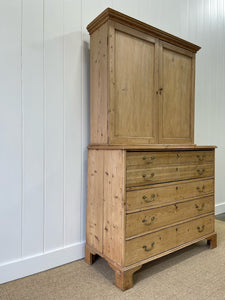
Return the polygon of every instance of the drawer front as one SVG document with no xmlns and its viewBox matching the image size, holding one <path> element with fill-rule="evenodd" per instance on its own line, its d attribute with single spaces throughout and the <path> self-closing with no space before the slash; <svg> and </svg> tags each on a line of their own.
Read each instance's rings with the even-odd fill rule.
<svg viewBox="0 0 225 300">
<path fill-rule="evenodd" d="M 214 230 L 214 216 L 213 215 L 201 218 L 196 220 L 184 223 L 180 225 L 161 230 L 141 237 L 136 238 L 126 241 L 125 248 L 125 265 L 127 266 L 148 258 L 180 245 L 191 241 L 213 232 Z"/>
<path fill-rule="evenodd" d="M 146 169 L 141 169 L 127 170 L 127 187 L 131 186 L 142 185 L 146 185 L 150 184 L 167 182 L 181 180 L 197 178 L 210 177 L 214 175 L 213 163 L 207 163 L 209 164 L 193 165 L 182 165 L 180 166 L 176 165 L 165 167 L 154 167 Z"/>
<path fill-rule="evenodd" d="M 126 236 L 127 238 L 138 234 L 145 233 L 158 228 L 168 225 L 190 218 L 199 216 L 203 214 L 209 213 L 214 211 L 214 196 L 207 196 L 209 197 L 200 198 L 195 200 L 183 202 L 172 205 L 162 207 L 144 211 L 134 213 L 126 215 Z"/>
<path fill-rule="evenodd" d="M 138 190 L 128 191 L 126 195 L 127 195 L 126 205 L 127 207 L 127 211 L 144 208 L 145 207 L 150 207 L 159 206 L 166 203 L 172 202 L 199 196 L 203 196 L 214 192 L 214 179 L 206 179 L 204 180 L 198 180 L 190 182 L 184 182 L 186 183 L 178 182 L 165 186 L 160 185 L 152 188 Z"/>
<path fill-rule="evenodd" d="M 183 164 L 188 163 L 186 164 L 193 163 L 198 164 L 210 162 L 213 162 L 214 158 L 214 150 L 209 150 L 207 151 L 181 151 L 159 152 L 127 152 L 127 169 L 145 168 L 149 168 L 151 166 L 164 166 L 170 164 Z"/>
</svg>

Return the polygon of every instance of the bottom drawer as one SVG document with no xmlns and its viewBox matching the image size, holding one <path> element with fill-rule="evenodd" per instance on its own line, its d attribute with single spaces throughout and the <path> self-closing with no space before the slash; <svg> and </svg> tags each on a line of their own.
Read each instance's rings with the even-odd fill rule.
<svg viewBox="0 0 225 300">
<path fill-rule="evenodd" d="M 140 237 L 136 238 L 126 241 L 125 250 L 125 265 L 127 266 L 155 255 L 178 246 L 196 239 L 213 232 L 214 230 L 214 214 L 206 217 L 201 218 L 175 226 L 162 230 Z"/>
</svg>

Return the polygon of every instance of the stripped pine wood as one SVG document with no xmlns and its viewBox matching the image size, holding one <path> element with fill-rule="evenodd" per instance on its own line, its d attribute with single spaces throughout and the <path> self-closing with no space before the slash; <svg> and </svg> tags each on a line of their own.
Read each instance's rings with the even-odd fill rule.
<svg viewBox="0 0 225 300">
<path fill-rule="evenodd" d="M 199 216 L 202 214 L 209 213 L 214 211 L 213 200 L 213 196 L 208 196 L 210 197 L 206 197 L 189 201 L 178 203 L 172 205 L 161 207 L 139 212 L 134 213 L 126 215 L 126 237 L 130 237 L 139 234 L 143 234 L 152 230 L 158 228 L 175 223 L 179 221 Z"/>
<path fill-rule="evenodd" d="M 102 239 L 103 231 L 103 182 L 104 184 L 103 169 L 104 151 L 100 150 L 89 150 L 88 155 L 88 170 L 87 193 L 87 207 L 86 230 L 86 234 L 87 244 L 95 248 L 102 253 L 103 247 L 103 237 Z"/>
<path fill-rule="evenodd" d="M 90 102 L 90 142 L 93 144 L 106 144 L 108 139 L 107 123 L 107 119 L 108 107 L 107 109 L 108 94 L 107 90 L 108 84 L 108 77 L 107 73 L 108 69 L 107 64 L 108 55 L 107 44 L 107 30 L 108 32 L 107 24 L 104 25 L 92 34 L 90 41 L 90 93 L 91 97 Z"/>
<path fill-rule="evenodd" d="M 86 148 L 91 149 L 99 149 L 104 150 L 102 149 L 113 150 L 117 150 L 122 149 L 120 150 L 137 151 L 166 151 L 171 150 L 169 151 L 186 150 L 193 150 L 197 151 L 202 150 L 213 150 L 217 148 L 217 146 L 212 145 L 204 146 L 200 146 L 195 144 L 187 145 L 183 145 L 179 144 L 175 145 L 171 144 L 167 144 L 163 145 L 164 144 L 148 145 L 131 145 L 127 144 L 115 145 L 97 145 L 93 144 L 95 145 L 90 145 Z"/>
<path fill-rule="evenodd" d="M 200 241 L 207 240 L 207 244 L 210 245 L 210 248 L 213 249 L 213 247 L 211 247 L 211 243 L 213 244 L 214 248 L 217 247 L 217 234 L 214 232 L 209 234 L 203 235 L 195 239 L 190 241 L 183 244 L 178 245 L 175 247 L 162 252 L 147 258 L 130 265 L 124 267 L 123 269 L 124 271 L 135 268 L 137 266 L 141 266 L 144 264 L 152 261 L 165 256 L 172 253 L 191 245 L 192 245 Z"/>
<path fill-rule="evenodd" d="M 105 151 L 104 154 L 104 209 L 103 232 L 104 246 L 103 253 L 112 260 L 116 262 L 120 265 L 123 266 L 124 253 L 125 231 L 125 164 L 125 152 L 120 150 L 121 151 Z"/>
<path fill-rule="evenodd" d="M 159 143 L 176 144 L 183 143 L 192 144 L 194 141 L 193 131 L 194 121 L 194 88 L 192 79 L 195 71 L 195 54 L 189 51 L 179 48 L 178 47 L 161 41 L 160 44 L 160 70 L 159 83 L 161 96 L 159 100 Z"/>
<path fill-rule="evenodd" d="M 127 186 L 144 185 L 148 185 L 154 183 L 166 182 L 172 181 L 189 179 L 196 178 L 200 178 L 213 176 L 214 172 L 214 168 L 213 163 L 205 164 L 197 165 L 199 164 L 187 165 L 177 165 L 162 167 L 154 167 L 146 169 L 136 169 L 127 171 Z"/>
<path fill-rule="evenodd" d="M 157 137 L 156 131 L 157 127 L 156 109 L 157 103 L 155 97 L 156 82 L 153 80 L 156 69 L 155 62 L 157 53 L 156 51 L 157 39 L 148 36 L 135 31 L 119 24 L 113 24 L 112 37 L 110 47 L 113 47 L 114 51 L 112 61 L 110 68 L 114 68 L 110 78 L 113 82 L 113 91 L 110 97 L 110 108 L 109 115 L 111 130 L 110 139 L 110 143 L 130 143 L 137 138 L 139 143 L 157 143 Z"/>
<path fill-rule="evenodd" d="M 96 253 L 106 259 L 115 273 L 115 285 L 123 290 L 133 287 L 133 274 L 145 263 L 173 252 L 204 239 L 210 244 L 211 248 L 216 247 L 216 236 L 214 225 L 214 191 L 215 163 L 214 158 L 215 146 L 198 146 L 194 144 L 194 100 L 195 54 L 200 48 L 196 46 L 122 14 L 111 9 L 105 9 L 87 28 L 91 36 L 91 144 L 88 148 L 89 152 L 99 150 L 102 156 L 100 162 L 91 160 L 88 166 L 102 172 L 101 180 L 92 180 L 92 191 L 96 200 L 92 205 L 88 196 L 87 216 L 92 216 L 95 221 L 99 220 L 98 226 L 92 227 L 90 232 L 92 236 L 87 238 L 85 253 L 86 261 L 92 265 Z M 102 232 L 101 248 L 96 248 L 92 238 Z M 97 204 L 101 212 L 96 212 Z"/>
<path fill-rule="evenodd" d="M 177 181 L 170 183 L 165 183 L 163 178 L 160 182 L 147 189 L 141 189 L 137 184 L 131 188 L 127 187 L 128 191 L 126 193 L 126 178 L 131 170 L 127 170 L 126 150 L 94 150 L 92 147 L 89 152 L 101 153 L 100 163 L 96 157 L 90 158 L 90 166 L 94 161 L 95 167 L 99 164 L 102 171 L 102 175 L 101 180 L 94 181 L 92 191 L 101 189 L 100 196 L 97 194 L 97 201 L 102 201 L 101 212 L 101 216 L 97 215 L 96 206 L 88 204 L 87 209 L 92 211 L 89 215 L 93 214 L 93 219 L 98 220 L 98 224 L 103 228 L 93 228 L 92 237 L 98 230 L 102 232 L 102 248 L 97 248 L 90 243 L 87 237 L 86 250 L 86 260 L 89 264 L 93 263 L 95 254 L 99 254 L 107 260 L 115 272 L 115 282 L 117 286 L 123 290 L 132 286 L 132 277 L 137 267 L 141 267 L 143 263 L 172 252 L 185 246 L 207 237 L 211 247 L 216 247 L 216 234 L 214 231 L 214 221 L 213 168 L 213 161 L 206 164 L 201 164 L 201 167 L 210 165 L 212 170 L 209 177 L 194 179 L 189 179 L 188 175 L 185 181 Z M 155 193 L 165 190 L 162 194 L 165 202 L 155 203 L 155 206 L 146 207 L 142 208 L 140 203 L 137 203 L 137 212 L 126 210 L 126 200 L 129 204 L 129 194 L 148 190 L 154 189 Z M 144 224 L 153 217 L 154 216 L 153 226 Z M 181 163 L 179 167 L 189 167 L 198 166 Z M 159 232 L 163 232 L 163 243 L 159 242 L 162 237 L 157 235 Z M 158 237 L 156 248 L 155 241 L 146 237 Z M 169 167 L 155 167 L 155 169 L 160 168 L 163 170 Z M 165 201 L 174 201 L 173 205 Z M 196 155 L 197 151 L 192 153 Z M 145 218 L 146 222 L 142 222 Z"/>
<path fill-rule="evenodd" d="M 152 152 L 139 152 L 128 152 L 127 157 L 127 168 L 130 169 L 135 168 L 150 167 L 173 164 L 185 164 L 196 163 L 201 164 L 199 163 L 213 162 L 214 158 L 213 155 L 214 155 L 213 151 L 200 151 L 196 152 L 192 151 L 184 151 L 156 152 L 150 151 Z"/>
<path fill-rule="evenodd" d="M 110 267 L 115 271 L 115 285 L 118 287 L 123 291 L 133 287 L 133 276 L 134 272 L 138 271 L 142 266 L 142 265 L 137 266 L 128 270 L 124 271 L 119 268 L 116 265 L 109 262 Z"/>
<path fill-rule="evenodd" d="M 202 218 L 189 222 L 184 223 L 180 225 L 171 227 L 154 233 L 143 236 L 144 237 L 135 238 L 126 242 L 125 259 L 125 264 L 126 266 L 142 260 L 162 252 L 168 249 L 171 249 L 179 245 L 198 238 L 204 234 L 208 234 L 213 232 L 214 216 L 213 215 L 206 217 Z"/>
<path fill-rule="evenodd" d="M 190 180 L 183 182 L 174 182 L 169 184 L 149 186 L 144 189 L 137 188 L 139 189 L 127 191 L 127 199 L 126 203 L 128 212 L 134 210 L 146 208 L 151 208 L 164 205 L 175 202 L 181 201 L 185 199 L 190 199 L 194 197 L 204 196 L 210 194 L 214 193 L 214 179 L 207 179 L 203 180 L 194 180 L 190 182 Z"/>
<path fill-rule="evenodd" d="M 207 239 L 207 244 L 210 245 L 213 241 L 216 248 L 217 244 L 216 245 L 217 240 L 217 235 L 214 231 L 213 233 L 207 234 L 202 235 L 202 236 L 190 241 L 183 244 L 177 246 L 171 249 L 169 249 L 165 251 L 152 256 L 130 265 L 122 267 L 117 264 L 110 259 L 106 256 L 90 246 L 89 247 L 86 243 L 85 249 L 88 255 L 89 255 L 89 251 L 92 256 L 98 255 L 104 258 L 109 264 L 112 269 L 116 272 L 115 270 L 120 270 L 121 272 L 125 272 L 129 270 L 131 270 L 139 266 L 141 267 L 144 264 L 164 256 L 172 253 L 179 250 L 196 243 L 203 240 Z M 95 259 L 95 257 L 91 257 L 92 263 L 94 263 Z M 89 263 L 88 261 L 85 262 Z"/>
<path fill-rule="evenodd" d="M 139 26 L 133 26 L 130 18 L 108 8 L 102 15 L 91 24 L 87 28 L 91 36 L 91 104 L 91 125 L 91 144 L 97 144 L 106 143 L 110 145 L 115 144 L 128 144 L 132 145 L 151 144 L 193 144 L 194 112 L 194 90 L 195 54 L 199 47 L 181 41 L 173 36 L 174 44 L 168 43 L 170 39 L 165 32 L 160 37 L 153 28 L 146 24 L 145 30 L 139 30 Z M 139 24 L 137 20 L 132 19 L 135 25 Z M 151 33 L 149 34 L 147 27 Z"/>
<path fill-rule="evenodd" d="M 117 23 L 119 23 L 132 28 L 139 31 L 141 33 L 143 32 L 151 36 L 153 36 L 161 39 L 162 40 L 181 47 L 185 49 L 189 50 L 193 52 L 196 52 L 202 48 L 182 39 L 168 33 L 159 29 L 149 25 L 131 17 L 121 13 L 117 11 L 110 8 L 107 8 L 86 27 L 90 34 L 91 34 L 105 23 L 109 19 Z"/>
</svg>

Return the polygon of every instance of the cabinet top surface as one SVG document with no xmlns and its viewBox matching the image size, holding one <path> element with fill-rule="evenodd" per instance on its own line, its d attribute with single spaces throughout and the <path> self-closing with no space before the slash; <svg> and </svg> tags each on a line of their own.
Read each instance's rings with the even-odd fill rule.
<svg viewBox="0 0 225 300">
<path fill-rule="evenodd" d="M 90 145 L 89 144 L 88 149 L 105 150 L 131 150 L 135 151 L 140 150 L 153 150 L 151 151 L 160 150 L 207 150 L 212 150 L 218 147 L 214 145 L 205 145 L 201 146 L 193 144 L 194 145 L 167 145 L 159 144 L 155 145 L 151 144 L 153 145 Z"/>
<path fill-rule="evenodd" d="M 132 28 L 146 33 L 165 41 L 176 45 L 182 47 L 195 53 L 200 49 L 201 49 L 201 47 L 177 37 L 173 35 L 152 26 L 148 24 L 126 15 L 119 12 L 110 8 L 107 8 L 90 23 L 87 27 L 88 32 L 91 34 L 95 31 L 106 22 L 109 20 L 128 26 Z"/>
</svg>

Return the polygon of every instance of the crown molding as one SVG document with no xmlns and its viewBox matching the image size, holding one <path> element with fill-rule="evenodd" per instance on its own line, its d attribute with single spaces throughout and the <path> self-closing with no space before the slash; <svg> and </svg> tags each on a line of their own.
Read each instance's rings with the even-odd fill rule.
<svg viewBox="0 0 225 300">
<path fill-rule="evenodd" d="M 178 46 L 186 49 L 190 51 L 196 53 L 199 49 L 200 51 L 201 47 L 168 33 L 152 26 L 148 24 L 126 15 L 119 12 L 110 8 L 107 8 L 98 16 L 87 26 L 87 29 L 90 35 L 94 32 L 105 23 L 110 20 L 127 26 L 137 30 L 151 35 L 164 41 Z"/>
</svg>

